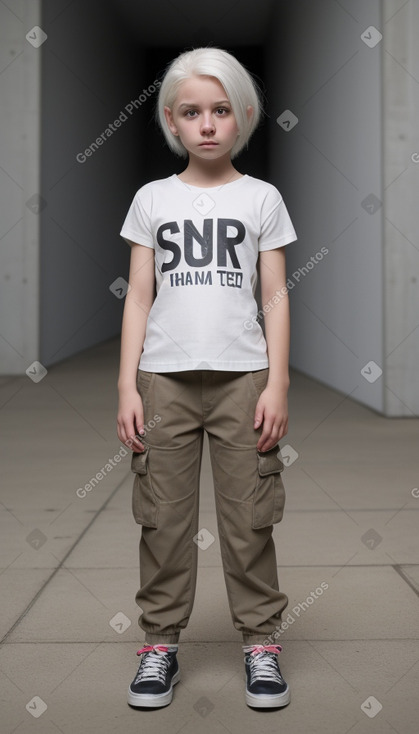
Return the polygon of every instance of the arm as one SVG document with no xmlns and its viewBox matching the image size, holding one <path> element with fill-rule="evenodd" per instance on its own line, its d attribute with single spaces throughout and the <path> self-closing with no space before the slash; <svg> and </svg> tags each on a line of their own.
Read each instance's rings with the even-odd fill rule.
<svg viewBox="0 0 419 734">
<path fill-rule="evenodd" d="M 142 401 L 137 389 L 138 367 L 145 337 L 147 320 L 154 298 L 154 249 L 132 242 L 129 278 L 130 287 L 125 298 L 121 335 L 120 365 L 118 381 L 119 402 L 117 422 L 118 428 L 117 433 L 119 438 L 123 443 L 127 443 L 135 451 L 142 451 L 144 447 L 135 434 L 142 431 L 144 419 Z"/>
<path fill-rule="evenodd" d="M 265 332 L 269 365 L 269 373 L 267 386 L 260 396 L 255 413 L 255 429 L 263 424 L 263 429 L 257 445 L 258 451 L 266 451 L 273 447 L 288 431 L 288 417 L 287 394 L 290 382 L 288 369 L 290 336 L 289 298 L 286 289 L 286 270 L 285 247 L 280 247 L 272 250 L 259 252 L 262 308 L 269 303 L 270 307 L 265 313 Z M 278 290 L 279 303 L 273 304 L 273 298 Z"/>
</svg>

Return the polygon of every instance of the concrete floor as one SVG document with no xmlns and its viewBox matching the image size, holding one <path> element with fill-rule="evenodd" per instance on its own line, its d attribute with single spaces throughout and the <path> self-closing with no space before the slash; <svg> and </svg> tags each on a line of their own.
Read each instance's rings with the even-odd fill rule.
<svg viewBox="0 0 419 734">
<path fill-rule="evenodd" d="M 340 734 L 414 734 L 418 731 L 419 649 L 419 496 L 418 452 L 419 419 L 387 419 L 298 373 L 291 372 L 289 433 L 280 443 L 284 455 L 288 443 L 299 455 L 283 472 L 287 496 L 284 519 L 274 527 L 280 584 L 288 597 L 289 628 L 281 634 L 281 669 L 291 688 L 292 699 L 288 708 L 264 711 L 247 708 L 244 698 L 245 683 L 241 636 L 232 626 L 222 572 L 208 455 L 205 443 L 201 490 L 201 524 L 215 536 L 215 542 L 200 554 L 196 599 L 190 622 L 180 639 L 179 660 L 182 676 L 168 708 L 132 710 L 126 702 L 126 691 L 140 661 L 135 654 L 145 636 L 137 623 L 139 611 L 134 598 L 139 585 L 138 546 L 141 529 L 131 515 L 132 476 L 127 455 L 84 499 L 75 495 L 121 448 L 116 431 L 119 342 L 116 338 L 51 368 L 38 384 L 25 376 L 1 379 L 3 482 L 1 497 L 1 625 L 0 672 L 2 708 L 0 734 L 118 732 L 172 733 L 250 734 L 262 725 L 264 732 Z M 315 598 L 312 593 L 323 583 L 328 587 Z"/>
</svg>

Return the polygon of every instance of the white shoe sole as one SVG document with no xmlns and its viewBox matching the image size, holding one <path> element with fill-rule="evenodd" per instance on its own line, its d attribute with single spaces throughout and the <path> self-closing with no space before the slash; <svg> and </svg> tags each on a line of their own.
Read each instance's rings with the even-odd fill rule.
<svg viewBox="0 0 419 734">
<path fill-rule="evenodd" d="M 290 701 L 290 690 L 287 685 L 287 689 L 283 693 L 275 695 L 269 695 L 265 694 L 257 695 L 253 694 L 246 690 L 245 696 L 246 698 L 246 704 L 252 707 L 262 708 L 281 707 L 287 705 Z"/>
<path fill-rule="evenodd" d="M 128 693 L 128 703 L 133 706 L 148 707 L 160 707 L 165 706 L 171 703 L 173 696 L 173 686 L 180 681 L 180 669 L 173 676 L 170 689 L 165 693 L 153 695 L 154 694 L 139 694 L 133 693 L 129 686 Z"/>
</svg>

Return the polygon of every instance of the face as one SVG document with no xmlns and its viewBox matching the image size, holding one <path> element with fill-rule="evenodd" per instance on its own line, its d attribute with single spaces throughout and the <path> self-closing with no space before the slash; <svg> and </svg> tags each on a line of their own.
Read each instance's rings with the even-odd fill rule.
<svg viewBox="0 0 419 734">
<path fill-rule="evenodd" d="M 219 81 L 213 77 L 205 76 L 196 76 L 184 81 L 180 87 L 172 111 L 168 106 L 164 109 L 169 128 L 181 141 L 190 154 L 202 158 L 216 159 L 230 152 L 236 141 L 239 132 L 233 110 L 223 87 Z"/>
</svg>

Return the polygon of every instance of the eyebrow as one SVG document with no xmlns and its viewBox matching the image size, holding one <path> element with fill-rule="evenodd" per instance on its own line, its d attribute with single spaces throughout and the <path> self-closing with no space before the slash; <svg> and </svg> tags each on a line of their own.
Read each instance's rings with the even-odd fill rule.
<svg viewBox="0 0 419 734">
<path fill-rule="evenodd" d="M 184 103 L 179 106 L 179 110 L 185 107 L 197 107 L 200 106 L 195 103 Z M 222 100 L 214 103 L 214 107 L 218 106 L 222 104 L 230 104 L 229 100 L 225 99 L 227 100 Z"/>
</svg>

